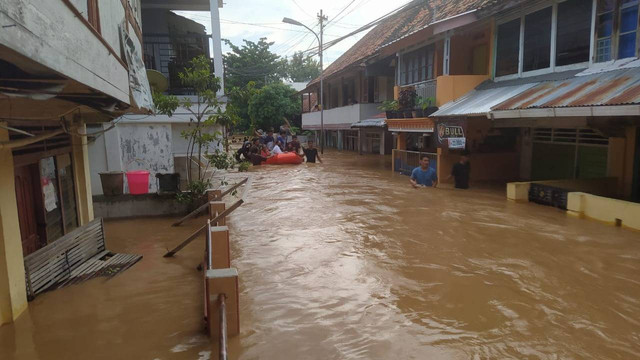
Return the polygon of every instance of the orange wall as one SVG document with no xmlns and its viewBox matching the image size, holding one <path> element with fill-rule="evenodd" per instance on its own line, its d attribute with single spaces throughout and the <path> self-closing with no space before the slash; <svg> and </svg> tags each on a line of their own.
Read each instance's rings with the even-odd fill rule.
<svg viewBox="0 0 640 360">
<path fill-rule="evenodd" d="M 456 100 L 475 88 L 477 86 L 484 81 L 488 79 L 488 75 L 450 75 L 448 76 L 440 76 L 437 78 L 436 99 L 436 105 L 441 106 L 451 101 Z"/>
<path fill-rule="evenodd" d="M 479 181 L 512 181 L 518 179 L 519 175 L 519 163 L 520 155 L 516 152 L 511 153 L 475 153 L 470 155 L 471 172 L 470 177 L 470 182 Z M 449 181 L 445 181 L 451 172 L 453 165 L 460 160 L 460 154 L 447 153 L 446 150 L 438 149 L 438 177 L 440 182 L 447 183 L 453 183 L 453 178 Z"/>
</svg>

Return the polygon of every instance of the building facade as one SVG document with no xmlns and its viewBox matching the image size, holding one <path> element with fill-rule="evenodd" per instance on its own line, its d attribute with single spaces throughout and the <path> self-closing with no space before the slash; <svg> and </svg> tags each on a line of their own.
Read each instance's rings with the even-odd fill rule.
<svg viewBox="0 0 640 360">
<path fill-rule="evenodd" d="M 0 37 L 0 145 L 2 196 L 0 203 L 0 323 L 12 322 L 27 306 L 23 256 L 54 242 L 63 235 L 93 220 L 93 213 L 86 125 L 107 122 L 125 113 L 148 113 L 152 108 L 151 95 L 142 58 L 142 37 L 140 29 L 140 5 L 139 1 L 103 0 L 50 1 L 8 0 L 0 3 L 0 21 L 3 25 Z"/>
</svg>

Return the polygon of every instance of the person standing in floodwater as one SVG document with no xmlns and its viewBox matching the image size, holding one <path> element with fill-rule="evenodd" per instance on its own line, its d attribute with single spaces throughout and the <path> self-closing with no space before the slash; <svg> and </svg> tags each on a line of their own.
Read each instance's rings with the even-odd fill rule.
<svg viewBox="0 0 640 360">
<path fill-rule="evenodd" d="M 308 163 L 315 163 L 317 157 L 317 159 L 321 164 L 322 162 L 317 150 L 314 146 L 313 142 L 310 139 L 307 144 L 307 148 L 302 148 L 304 155 L 301 155 L 301 157 L 306 157 L 307 164 Z"/>
<path fill-rule="evenodd" d="M 420 166 L 415 168 L 412 172 L 410 182 L 414 188 L 425 187 L 436 187 L 437 183 L 437 174 L 434 169 L 429 167 L 430 161 L 428 155 L 422 155 L 420 159 Z"/>
<path fill-rule="evenodd" d="M 468 154 L 465 150 L 461 156 L 460 161 L 453 165 L 451 175 L 446 179 L 448 180 L 454 177 L 455 184 L 455 188 L 460 189 L 469 189 L 470 164 Z"/>
</svg>

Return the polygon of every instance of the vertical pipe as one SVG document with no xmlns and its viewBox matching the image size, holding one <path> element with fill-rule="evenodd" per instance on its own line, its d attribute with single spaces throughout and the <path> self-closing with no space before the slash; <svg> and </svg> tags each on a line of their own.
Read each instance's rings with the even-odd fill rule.
<svg viewBox="0 0 640 360">
<path fill-rule="evenodd" d="M 323 92 L 323 80 L 324 74 L 323 76 L 324 71 L 323 66 L 323 33 L 324 27 L 323 23 L 324 19 L 322 8 L 319 15 L 320 27 L 319 51 L 321 72 L 320 75 L 321 103 L 321 129 L 320 146 L 321 144 L 320 151 L 323 155 L 324 145 L 324 119 L 323 115 L 324 111 Z"/>
<path fill-rule="evenodd" d="M 219 0 L 210 0 L 211 28 L 212 26 L 212 47 L 214 58 L 214 75 L 220 79 L 220 90 L 215 94 L 219 97 L 224 95 L 224 75 L 222 58 L 221 41 L 220 19 L 219 10 Z"/>
<path fill-rule="evenodd" d="M 219 350 L 219 360 L 227 360 L 227 324 L 226 313 L 225 294 L 219 294 L 218 299 L 219 303 L 220 315 L 220 327 Z"/>
</svg>

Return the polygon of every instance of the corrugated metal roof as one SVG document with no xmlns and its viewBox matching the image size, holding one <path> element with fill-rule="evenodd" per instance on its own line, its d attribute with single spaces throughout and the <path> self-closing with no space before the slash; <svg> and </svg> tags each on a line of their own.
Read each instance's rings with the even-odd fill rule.
<svg viewBox="0 0 640 360">
<path fill-rule="evenodd" d="M 351 125 L 352 129 L 353 128 L 376 127 L 382 128 L 382 127 L 386 126 L 386 123 L 385 118 L 373 118 L 369 119 L 361 120 Z"/>
<path fill-rule="evenodd" d="M 597 73 L 591 75 L 577 76 L 565 80 L 550 82 L 544 82 L 501 102 L 495 104 L 490 108 L 494 111 L 539 108 L 580 107 L 640 104 L 640 71 L 636 68 L 619 70 Z"/>
<path fill-rule="evenodd" d="M 523 84 L 482 90 L 473 90 L 459 99 L 448 103 L 439 108 L 439 110 L 429 116 L 431 117 L 471 116 L 485 115 L 491 111 L 492 107 L 505 101 L 537 85 L 538 83 Z"/>
</svg>

